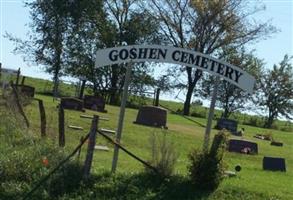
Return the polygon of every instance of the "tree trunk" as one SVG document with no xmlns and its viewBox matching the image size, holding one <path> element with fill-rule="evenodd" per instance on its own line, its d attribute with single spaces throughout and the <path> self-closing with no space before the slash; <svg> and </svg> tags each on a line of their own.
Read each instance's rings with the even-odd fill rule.
<svg viewBox="0 0 293 200">
<path fill-rule="evenodd" d="M 272 128 L 273 120 L 274 122 L 274 117 L 273 116 L 269 116 L 265 123 L 265 128 L 270 128 L 268 129 Z"/>
<path fill-rule="evenodd" d="M 184 104 L 183 114 L 185 115 L 189 115 L 190 111 L 190 107 L 191 99 L 193 92 L 197 82 L 200 78 L 202 75 L 202 71 L 197 69 L 194 74 L 194 77 L 192 77 L 192 68 L 188 67 L 186 67 L 186 69 L 188 77 L 188 85 L 186 97 Z"/>
<path fill-rule="evenodd" d="M 58 97 L 58 91 L 59 85 L 58 74 L 55 74 L 53 80 L 54 85 L 53 86 L 53 97 L 56 98 Z M 57 71 L 56 73 L 58 73 Z"/>
<path fill-rule="evenodd" d="M 188 87 L 188 92 L 187 90 L 186 98 L 184 104 L 183 114 L 185 115 L 189 115 L 190 109 L 190 107 L 191 99 L 194 87 Z"/>
</svg>

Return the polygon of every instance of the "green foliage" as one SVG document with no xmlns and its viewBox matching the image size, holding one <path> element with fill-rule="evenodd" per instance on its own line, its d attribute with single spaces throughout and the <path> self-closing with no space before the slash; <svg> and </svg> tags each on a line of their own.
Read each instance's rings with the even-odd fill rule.
<svg viewBox="0 0 293 200">
<path fill-rule="evenodd" d="M 236 86 L 225 80 L 218 82 L 219 85 L 218 90 L 217 106 L 223 110 L 222 117 L 227 119 L 234 112 L 241 110 L 249 110 L 249 106 L 247 104 L 251 98 L 251 95 Z M 238 49 L 234 47 L 225 47 L 221 57 L 223 57 L 222 59 L 229 63 L 242 69 L 247 72 L 255 78 L 258 83 L 264 63 L 263 61 L 254 56 L 254 51 L 247 52 L 245 48 Z M 198 95 L 207 99 L 211 99 L 213 88 L 215 81 L 215 76 L 207 76 L 201 83 L 201 87 L 198 91 Z"/>
<path fill-rule="evenodd" d="M 92 177 L 89 183 L 84 184 L 79 182 L 78 176 L 74 181 L 79 184 L 73 185 L 74 190 L 64 189 L 62 181 L 58 184 L 67 192 L 55 190 L 61 194 L 57 197 L 49 194 L 50 187 L 49 182 L 37 190 L 31 198 L 37 200 L 41 199 L 50 200 L 54 199 L 71 200 L 84 200 L 127 199 L 131 200 L 138 199 L 152 200 L 156 199 L 169 200 L 188 199 L 192 200 L 199 199 L 205 200 L 255 199 L 278 199 L 291 200 L 293 196 L 292 173 L 292 153 L 293 138 L 291 133 L 248 126 L 244 125 L 245 131 L 243 138 L 257 142 L 260 150 L 258 155 L 250 156 L 227 152 L 224 160 L 230 165 L 229 170 L 233 170 L 236 165 L 240 164 L 243 170 L 234 178 L 224 179 L 216 191 L 205 191 L 192 185 L 190 178 L 186 176 L 188 160 L 186 156 L 192 148 L 201 147 L 204 129 L 196 124 L 177 115 L 168 113 L 168 130 L 164 130 L 168 140 L 174 142 L 176 152 L 180 153 L 175 166 L 175 175 L 162 180 L 155 176 L 143 173 L 143 166 L 139 163 L 121 151 L 116 175 L 112 175 L 107 171 L 111 168 L 112 152 L 112 146 L 101 137 L 97 137 L 97 143 L 106 145 L 110 147 L 110 152 L 95 151 L 93 160 Z M 29 165 L 37 170 L 31 174 L 36 174 L 30 182 L 20 182 L 13 179 L 9 181 L 0 181 L 0 199 L 7 200 L 21 199 L 48 171 L 58 164 L 64 154 L 64 150 L 56 147 L 56 143 L 50 141 L 45 142 L 39 139 L 39 115 L 37 102 L 34 101 L 24 109 L 31 123 L 30 131 L 25 130 L 19 120 L 11 119 L 16 114 L 10 113 L 6 122 L 1 114 L 0 119 L 0 129 L 5 130 L 0 133 L 0 161 L 8 159 L 9 151 L 23 151 L 29 148 L 30 152 L 26 151 L 35 157 L 36 165 Z M 137 115 L 137 109 L 126 109 L 123 137 L 121 143 L 131 151 L 141 158 L 148 158 L 150 150 L 149 137 L 153 130 L 153 128 L 132 123 Z M 80 112 L 70 110 L 66 110 L 65 121 L 67 125 L 72 124 L 83 127 L 85 131 L 75 131 L 66 127 L 66 142 L 65 151 L 72 151 L 80 141 L 80 137 L 85 135 L 90 126 L 90 120 L 80 118 Z M 262 171 L 261 159 L 266 155 L 286 158 L 286 165 L 289 170 L 285 173 Z M 60 102 L 52 101 L 52 97 L 37 94 L 36 97 L 42 99 L 46 108 L 47 119 L 54 118 L 48 122 L 56 137 L 57 129 L 57 112 L 56 105 Z M 97 114 L 110 119 L 109 121 L 100 121 L 99 126 L 103 128 L 116 129 L 119 107 L 107 105 L 108 114 L 86 110 L 87 115 Z M 285 145 L 281 148 L 272 146 L 266 141 L 262 141 L 252 137 L 256 134 L 263 134 L 270 132 L 276 141 L 282 141 Z M 180 108 L 183 104 L 172 102 L 161 102 L 173 108 Z M 49 167 L 42 166 L 41 160 L 45 155 L 49 161 Z M 82 148 L 80 158 L 81 164 L 85 156 L 86 148 Z M 206 119 L 189 117 L 205 125 Z M 284 127 L 285 123 L 277 122 L 278 127 Z M 43 171 L 38 173 L 37 169 L 40 165 Z M 61 169 L 56 177 L 63 176 Z M 31 152 L 40 150 L 37 156 Z M 212 135 L 216 134 L 216 130 L 212 129 Z M 16 131 L 18 136 L 9 133 Z M 205 108 L 197 107 L 199 111 Z M 51 180 L 56 179 L 54 175 Z M 15 129 L 20 124 L 20 128 Z M 10 141 L 14 143 L 13 147 Z"/>
<path fill-rule="evenodd" d="M 149 162 L 149 164 L 156 168 L 158 172 L 158 174 L 154 174 L 162 178 L 169 177 L 171 176 L 174 170 L 175 164 L 178 157 L 178 155 L 175 151 L 175 145 L 172 143 L 170 141 L 167 137 L 166 131 L 163 130 L 159 132 L 154 131 L 150 137 L 151 151 L 151 158 Z M 146 168 L 145 168 L 147 172 L 153 173 L 152 169 Z"/>
<path fill-rule="evenodd" d="M 224 131 L 220 131 L 219 133 L 215 135 L 211 148 L 209 152 L 203 152 L 198 150 L 194 150 L 193 152 L 189 154 L 189 159 L 192 163 L 188 167 L 189 174 L 192 182 L 196 187 L 206 190 L 215 190 L 223 179 L 224 175 L 224 171 L 226 167 L 223 161 L 224 152 L 226 148 L 227 136 Z"/>
<path fill-rule="evenodd" d="M 69 162 L 71 163 L 67 164 L 61 168 L 58 172 L 52 176 L 47 184 L 48 189 L 48 194 L 52 197 L 56 197 L 61 196 L 67 193 L 71 193 L 73 192 L 81 186 L 82 182 L 82 167 L 79 163 L 75 162 Z"/>
<path fill-rule="evenodd" d="M 293 95 L 293 69 L 291 61 L 292 57 L 285 55 L 283 59 L 280 63 L 279 66 L 275 65 L 272 70 L 268 70 L 262 75 L 260 84 L 259 84 L 257 93 L 255 96 L 255 102 L 265 111 L 267 111 L 267 116 L 265 124 L 265 128 L 271 128 L 273 124 L 274 120 L 281 116 L 289 119 L 293 119 L 293 101 L 292 103 Z"/>
<path fill-rule="evenodd" d="M 49 139 L 45 140 L 38 137 L 30 132 L 30 130 L 24 128 L 17 117 L 17 113 L 13 115 L 9 112 L 7 112 L 7 108 L 1 108 L 0 113 L 1 120 L 0 121 L 0 144 L 1 148 L 0 155 L 0 193 L 1 199 L 18 199 L 24 195 L 33 186 L 53 168 L 65 157 L 64 151 L 55 146 L 53 142 Z M 67 167 L 63 169 L 62 173 L 71 177 L 67 182 L 63 179 L 58 178 L 59 182 L 55 181 L 52 185 L 57 186 L 60 181 L 63 181 L 62 186 L 64 187 L 59 187 L 58 191 L 68 191 L 68 188 L 73 188 L 78 180 L 78 171 L 74 168 Z M 36 199 L 44 198 L 42 194 L 43 190 L 41 188 L 36 194 Z M 68 186 L 68 181 L 70 181 L 70 186 Z"/>
</svg>

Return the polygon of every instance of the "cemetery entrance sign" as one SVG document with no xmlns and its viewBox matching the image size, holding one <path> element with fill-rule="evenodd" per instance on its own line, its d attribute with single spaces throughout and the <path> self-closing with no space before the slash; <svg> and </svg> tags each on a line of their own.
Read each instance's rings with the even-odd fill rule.
<svg viewBox="0 0 293 200">
<path fill-rule="evenodd" d="M 156 62 L 171 63 L 186 66 L 197 68 L 215 75 L 219 76 L 240 88 L 250 93 L 252 93 L 255 80 L 254 77 L 249 74 L 241 69 L 223 61 L 216 59 L 204 54 L 198 52 L 176 47 L 156 45 L 135 45 L 131 46 L 124 46 L 104 49 L 97 51 L 96 63 L 96 67 L 132 62 Z"/>
<path fill-rule="evenodd" d="M 217 93 L 218 81 L 221 78 L 252 94 L 255 81 L 254 77 L 241 69 L 226 62 L 214 58 L 208 55 L 203 54 L 199 52 L 189 50 L 170 46 L 154 45 L 132 45 L 130 46 L 123 46 L 97 50 L 95 67 L 101 67 L 116 64 L 139 62 L 153 62 L 170 63 L 199 69 L 207 72 L 213 75 L 217 76 L 212 100 L 211 102 L 209 115 L 205 134 L 204 151 L 206 151 L 208 147 L 209 136 L 211 127 Z M 127 64 L 126 67 L 127 69 L 125 77 L 123 93 L 116 135 L 116 141 L 120 142 L 123 125 L 126 101 L 127 99 L 128 86 L 130 81 L 131 69 L 131 65 Z M 115 145 L 112 165 L 112 172 L 115 172 L 117 164 L 119 147 Z"/>
</svg>

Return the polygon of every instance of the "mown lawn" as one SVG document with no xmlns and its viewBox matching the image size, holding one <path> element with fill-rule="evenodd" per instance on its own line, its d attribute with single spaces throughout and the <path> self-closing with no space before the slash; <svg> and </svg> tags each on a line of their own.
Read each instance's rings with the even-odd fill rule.
<svg viewBox="0 0 293 200">
<path fill-rule="evenodd" d="M 242 125 L 238 126 L 246 129 L 243 139 L 251 140 L 258 143 L 259 155 L 247 155 L 227 152 L 225 156 L 225 160 L 228 166 L 229 170 L 234 170 L 235 165 L 240 164 L 243 169 L 234 177 L 225 179 L 217 190 L 211 194 L 199 195 L 194 194 L 194 199 L 289 199 L 293 199 L 293 133 L 274 130 L 270 130 Z M 126 109 L 126 113 L 121 144 L 145 160 L 150 159 L 151 152 L 149 139 L 153 133 L 160 134 L 167 134 L 168 139 L 174 143 L 175 148 L 179 155 L 176 165 L 175 174 L 183 177 L 187 175 L 188 153 L 195 148 L 202 148 L 203 142 L 203 137 L 205 129 L 197 124 L 183 118 L 181 116 L 169 113 L 167 123 L 168 129 L 166 130 L 134 124 L 138 110 L 133 109 Z M 66 150 L 70 151 L 79 143 L 80 137 L 86 135 L 89 129 L 92 120 L 80 118 L 81 114 L 91 115 L 96 114 L 111 119 L 108 121 L 99 121 L 99 128 L 116 129 L 119 111 L 119 107 L 106 105 L 107 113 L 101 113 L 88 110 L 84 113 L 76 111 L 65 110 L 66 138 Z M 174 190 L 167 188 L 162 188 L 158 191 L 154 190 L 150 190 L 151 195 L 142 192 L 151 188 L 139 187 L 141 183 L 133 181 L 133 186 L 137 192 L 131 199 L 179 199 L 178 194 L 184 189 L 175 184 L 181 182 L 173 178 L 166 186 L 174 187 Z M 113 152 L 113 146 L 100 136 L 97 139 L 97 143 L 109 146 L 111 150 L 108 152 L 96 151 L 94 155 L 92 173 L 97 176 L 110 171 L 111 167 Z M 50 138 L 55 138 L 56 146 L 58 143 L 57 139 L 58 133 L 57 125 L 58 119 L 58 101 L 53 102 L 52 97 L 39 95 L 35 97 L 43 99 L 46 108 L 47 120 L 47 132 Z M 122 182 L 127 180 L 132 183 L 129 177 L 136 177 L 138 173 L 143 171 L 143 166 L 120 150 L 117 174 L 123 176 L 127 176 L 127 178 L 121 178 Z M 287 172 L 272 172 L 262 170 L 262 160 L 264 156 L 281 157 L 286 159 Z M 25 108 L 26 112 L 31 123 L 30 129 L 37 134 L 39 133 L 39 118 L 37 101 L 33 103 Z M 95 192 L 100 195 L 104 184 L 117 192 L 122 186 L 117 183 L 113 184 L 111 176 L 104 179 L 97 179 L 93 186 L 86 189 L 81 189 L 87 191 L 92 190 L 94 196 Z M 256 139 L 252 136 L 258 133 L 263 134 L 271 133 L 276 141 L 282 141 L 285 145 L 281 147 L 270 146 L 270 142 Z M 82 196 L 82 192 L 78 193 L 72 196 L 81 195 L 79 199 L 110 199 L 111 194 L 103 194 L 104 198 Z M 69 129 L 68 125 L 82 126 L 84 131 Z M 191 118 L 201 123 L 206 124 L 206 120 L 202 118 Z M 144 195 L 149 195 L 153 198 L 138 198 L 140 192 Z M 81 162 L 84 158 L 86 149 L 84 146 L 81 156 Z M 217 130 L 212 129 L 211 139 Z M 127 199 L 125 196 L 120 199 Z M 177 188 L 179 191 L 174 192 Z"/>
</svg>

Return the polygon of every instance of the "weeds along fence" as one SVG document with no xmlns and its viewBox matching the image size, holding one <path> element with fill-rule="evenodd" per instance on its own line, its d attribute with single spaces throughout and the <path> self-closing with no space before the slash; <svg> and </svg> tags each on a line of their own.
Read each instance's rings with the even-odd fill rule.
<svg viewBox="0 0 293 200">
<path fill-rule="evenodd" d="M 104 133 L 104 131 L 98 129 L 99 120 L 105 120 L 105 118 L 100 118 L 97 114 L 92 117 L 86 117 L 92 119 L 91 127 L 89 132 L 86 136 L 81 138 L 80 142 L 69 155 L 53 168 L 48 174 L 38 181 L 38 182 L 29 192 L 24 195 L 23 200 L 30 199 L 35 191 L 49 180 L 53 175 L 53 174 L 62 169 L 63 166 L 68 162 L 69 162 L 72 157 L 77 154 L 77 157 L 79 160 L 81 149 L 88 140 L 88 144 L 86 156 L 82 169 L 82 181 L 89 181 L 93 157 L 96 141 L 96 134 L 98 133 L 110 142 L 115 145 L 126 153 L 130 156 L 144 165 L 156 173 L 159 173 L 156 168 L 152 166 L 142 159 L 137 156 L 133 153 L 128 150 L 120 144 Z M 59 137 L 59 145 L 63 147 L 65 146 L 65 133 L 63 132 L 63 136 Z M 60 124 L 59 128 L 62 126 Z"/>
</svg>

